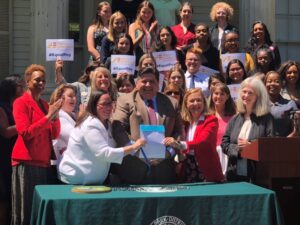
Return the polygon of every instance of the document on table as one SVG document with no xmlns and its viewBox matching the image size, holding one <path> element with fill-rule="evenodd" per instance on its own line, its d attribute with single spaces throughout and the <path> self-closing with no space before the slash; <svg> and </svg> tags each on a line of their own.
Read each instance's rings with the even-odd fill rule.
<svg viewBox="0 0 300 225">
<path fill-rule="evenodd" d="M 165 129 L 163 125 L 140 125 L 140 137 L 146 139 L 147 141 L 146 145 L 142 148 L 144 152 L 145 153 L 143 154 L 141 150 L 140 153 L 139 157 L 141 158 L 145 158 L 144 154 L 147 155 L 145 156 L 149 159 L 153 158 L 157 159 L 161 159 L 165 158 L 165 153 L 166 149 L 164 144 L 163 146 L 163 140 L 165 137 Z"/>
</svg>

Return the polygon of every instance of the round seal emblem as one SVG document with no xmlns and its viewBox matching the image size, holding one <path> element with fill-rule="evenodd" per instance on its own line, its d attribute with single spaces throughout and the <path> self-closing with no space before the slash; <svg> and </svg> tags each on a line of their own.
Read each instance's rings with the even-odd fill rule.
<svg viewBox="0 0 300 225">
<path fill-rule="evenodd" d="M 161 217 L 160 217 L 151 222 L 151 224 L 149 225 L 186 225 L 183 221 L 178 218 L 174 216 L 163 216 Z"/>
</svg>

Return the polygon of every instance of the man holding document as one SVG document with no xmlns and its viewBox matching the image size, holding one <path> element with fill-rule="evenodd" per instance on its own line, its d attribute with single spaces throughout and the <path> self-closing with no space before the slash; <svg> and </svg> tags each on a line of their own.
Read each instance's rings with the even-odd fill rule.
<svg viewBox="0 0 300 225">
<path fill-rule="evenodd" d="M 120 166 L 115 165 L 113 172 L 122 183 L 133 184 L 161 184 L 174 183 L 176 178 L 175 171 L 175 164 L 173 158 L 175 152 L 171 149 L 167 149 L 163 146 L 162 141 L 165 136 L 171 136 L 178 140 L 182 133 L 182 125 L 179 113 L 178 102 L 170 97 L 158 92 L 158 72 L 152 68 L 147 67 L 139 72 L 136 84 L 136 90 L 126 95 L 120 96 L 118 99 L 116 109 L 113 115 L 113 136 L 120 147 L 138 139 L 142 134 L 145 138 L 150 140 L 145 148 L 141 149 L 134 154 L 126 156 Z M 151 150 L 155 145 L 155 149 Z"/>
</svg>

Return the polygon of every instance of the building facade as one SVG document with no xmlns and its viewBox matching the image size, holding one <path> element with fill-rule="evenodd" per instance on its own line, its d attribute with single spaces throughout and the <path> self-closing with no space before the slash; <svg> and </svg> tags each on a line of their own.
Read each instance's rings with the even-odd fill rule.
<svg viewBox="0 0 300 225">
<path fill-rule="evenodd" d="M 47 69 L 47 89 L 49 93 L 54 87 L 54 62 L 45 62 L 45 39 L 72 38 L 75 40 L 75 58 L 74 62 L 67 62 L 64 71 L 67 80 L 72 81 L 77 80 L 89 58 L 86 45 L 86 31 L 96 12 L 96 7 L 99 1 L 92 0 L 0 0 L 0 79 L 9 74 L 15 73 L 24 74 L 25 67 L 32 63 L 36 63 L 45 65 Z M 235 14 L 232 23 L 239 28 L 241 39 L 241 47 L 246 44 L 252 24 L 255 20 L 260 20 L 266 23 L 271 34 L 272 40 L 278 44 L 283 61 L 290 59 L 300 61 L 300 31 L 299 27 L 300 21 L 300 1 L 296 0 L 229 0 L 228 2 L 235 8 Z M 217 1 L 213 0 L 190 0 L 194 7 L 193 22 L 204 22 L 211 24 L 209 17 L 210 8 Z"/>
</svg>

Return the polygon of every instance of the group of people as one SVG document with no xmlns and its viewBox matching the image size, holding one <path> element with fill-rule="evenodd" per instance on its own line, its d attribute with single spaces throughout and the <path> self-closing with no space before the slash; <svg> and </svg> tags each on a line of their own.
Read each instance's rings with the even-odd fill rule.
<svg viewBox="0 0 300 225">
<path fill-rule="evenodd" d="M 257 138 L 274 136 L 291 137 L 299 136 L 300 77 L 300 64 L 290 60 L 281 64 L 279 49 L 271 40 L 270 35 L 265 24 L 260 21 L 253 23 L 250 40 L 246 48 L 245 60 L 234 59 L 229 62 L 225 72 L 222 65 L 221 54 L 240 52 L 238 29 L 229 23 L 233 15 L 233 8 L 225 2 L 216 3 L 212 8 L 210 16 L 215 25 L 211 28 L 202 22 L 196 25 L 191 22 L 193 11 L 192 3 L 186 2 L 179 7 L 180 24 L 172 26 L 160 26 L 155 16 L 156 9 L 150 1 L 142 1 L 137 7 L 136 19 L 127 18 L 119 11 L 112 14 L 109 2 L 101 2 L 98 6 L 94 22 L 87 31 L 87 44 L 91 57 L 82 76 L 75 83 L 66 83 L 62 70 L 64 63 L 61 59 L 55 62 L 55 79 L 57 87 L 52 94 L 49 103 L 42 99 L 42 93 L 46 84 L 46 71 L 42 65 L 32 64 L 26 68 L 24 78 L 13 74 L 0 82 L 0 141 L 1 145 L 0 170 L 1 186 L 0 221 L 8 221 L 10 202 L 12 203 L 12 224 L 29 224 L 34 186 L 40 184 L 106 184 L 110 185 L 131 184 L 166 184 L 182 182 L 209 182 L 242 181 L 255 182 L 255 162 L 240 157 L 241 150 Z M 141 124 L 150 125 L 164 125 L 165 137 L 161 144 L 165 146 L 164 158 L 148 158 L 142 148 L 148 141 L 140 137 L 140 128 Z M 111 74 L 110 69 L 112 54 L 135 55 L 137 60 L 137 70 L 135 74 L 122 73 Z M 155 51 L 176 51 L 177 61 L 169 71 L 158 71 L 156 66 L 158 62 L 151 54 Z M 233 100 L 230 85 L 238 85 L 237 97 Z M 205 66 L 220 73 L 206 74 L 200 69 Z"/>
</svg>

